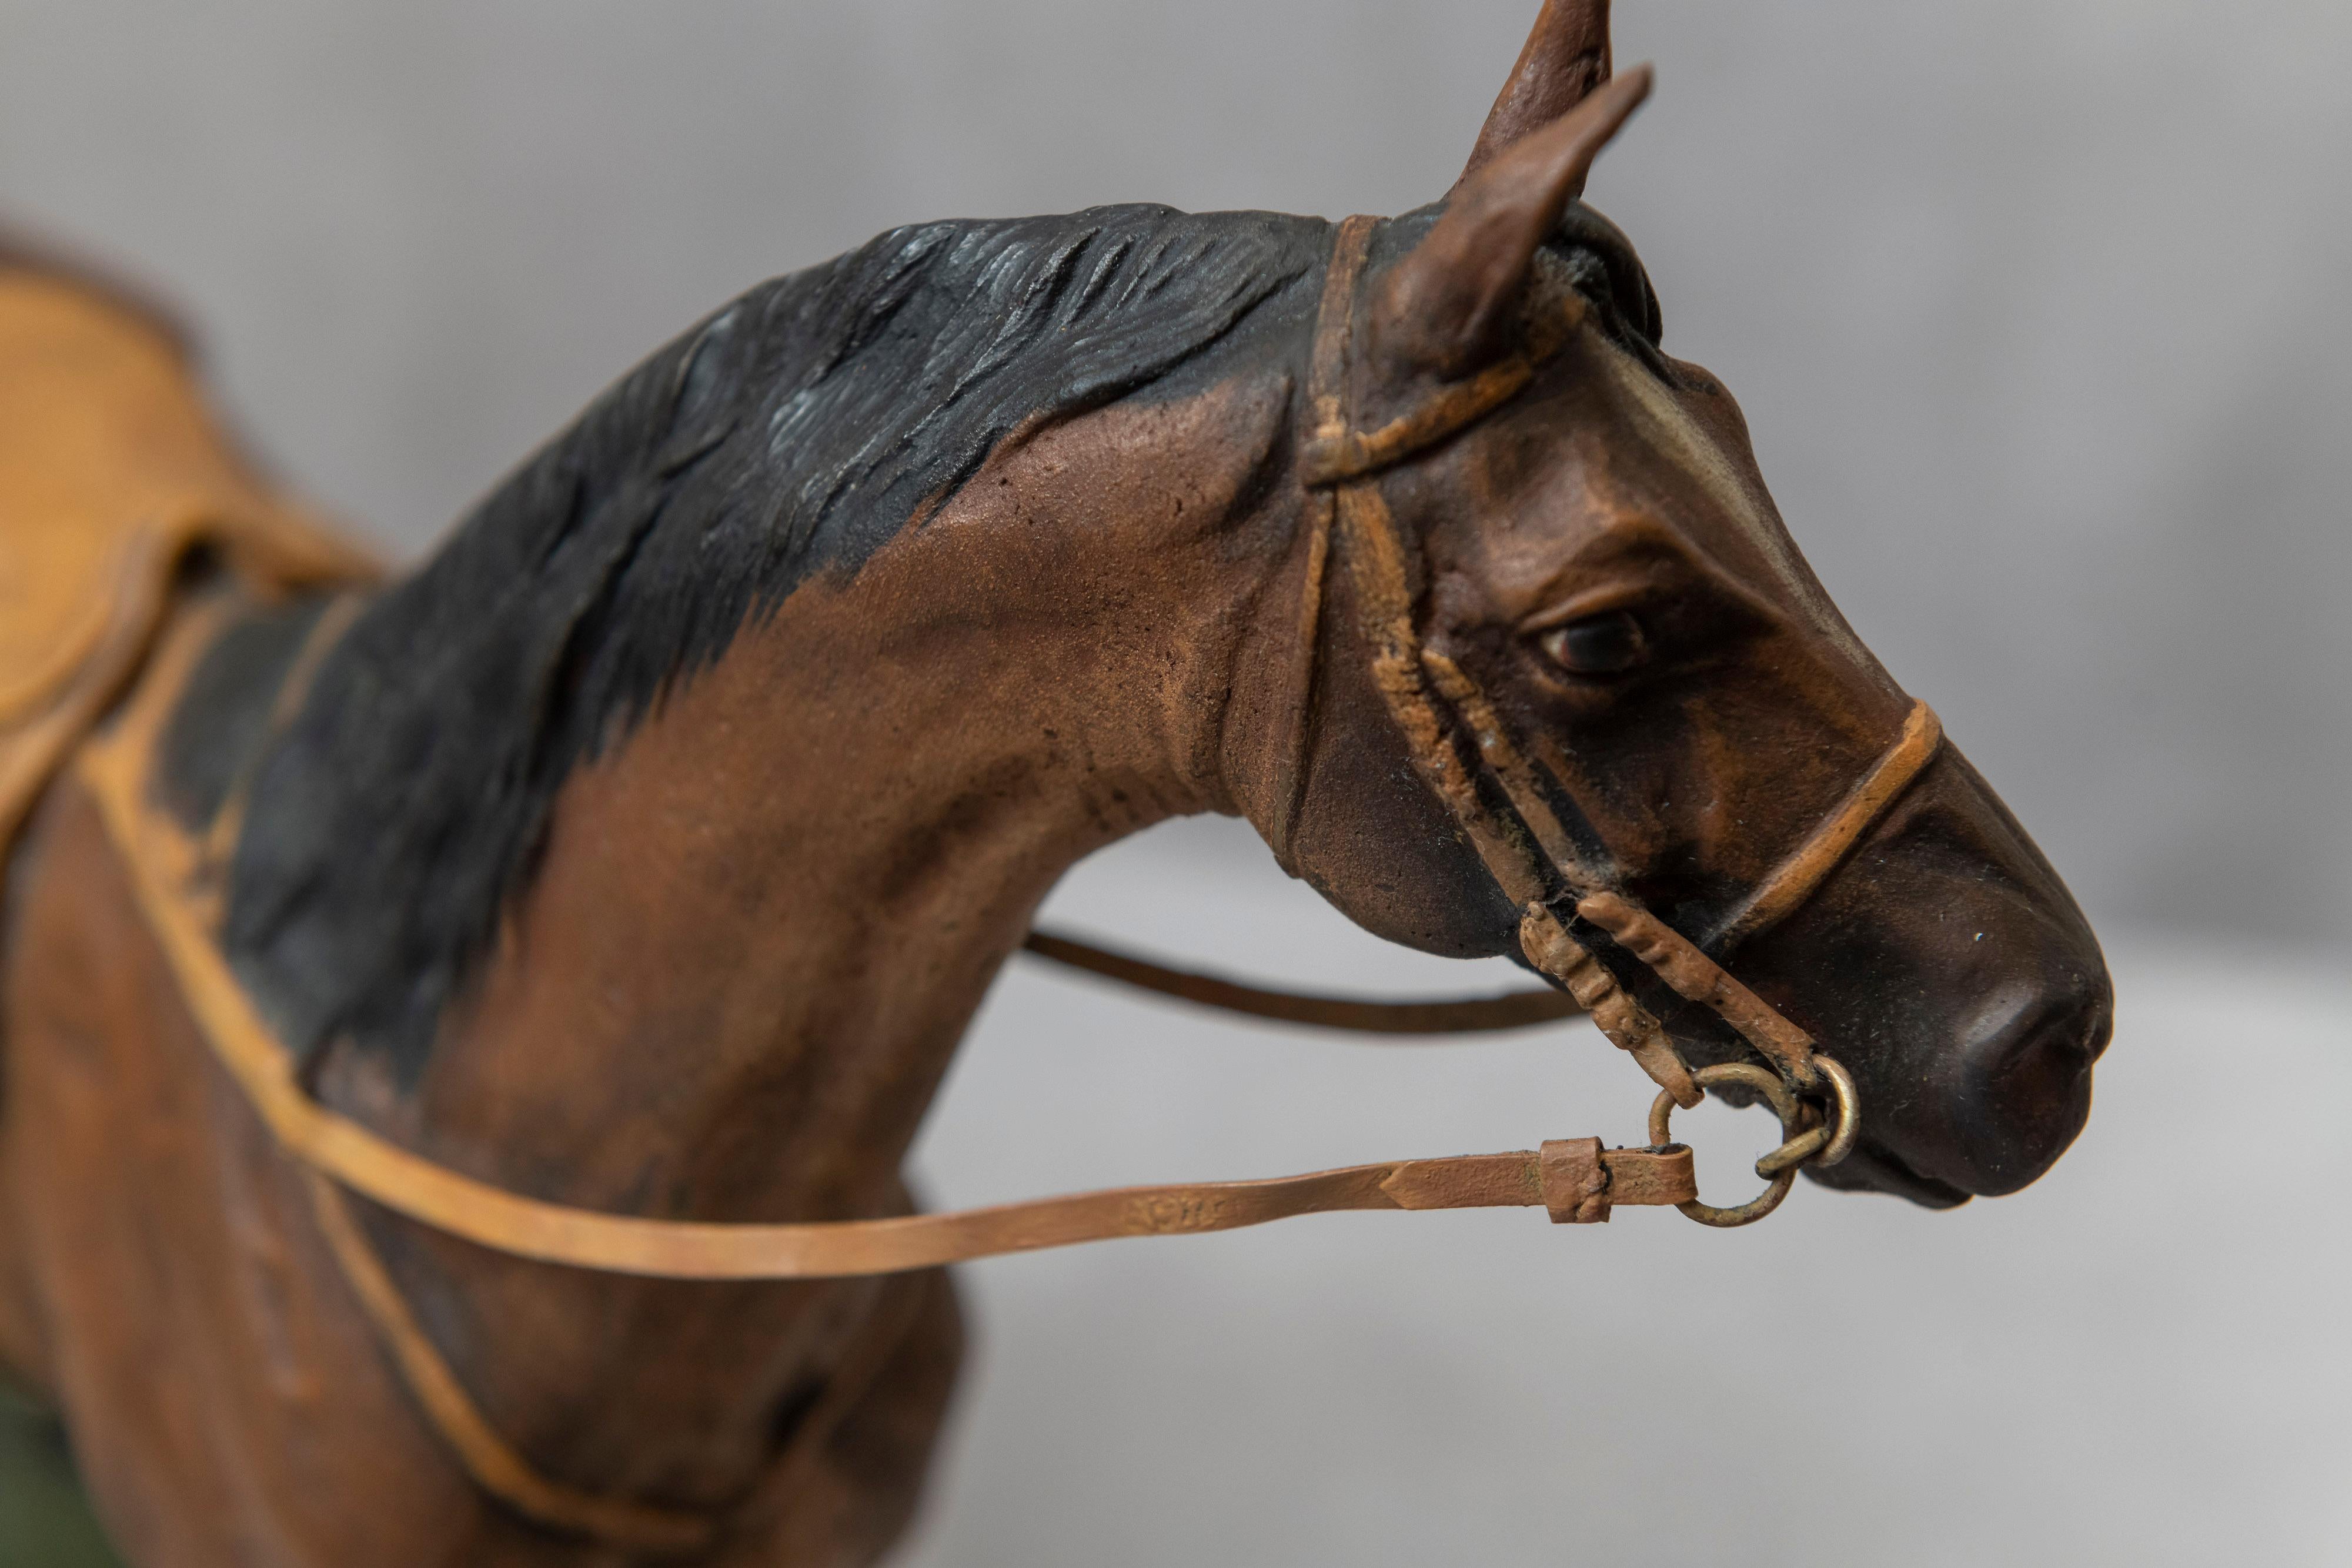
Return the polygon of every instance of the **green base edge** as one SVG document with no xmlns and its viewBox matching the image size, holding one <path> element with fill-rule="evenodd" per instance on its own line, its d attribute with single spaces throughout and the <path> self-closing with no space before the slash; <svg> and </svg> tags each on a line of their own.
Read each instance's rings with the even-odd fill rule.
<svg viewBox="0 0 2352 1568">
<path fill-rule="evenodd" d="M 121 1561 L 106 1541 L 79 1479 L 58 1420 L 0 1385 L 0 1568 L 121 1568 Z"/>
</svg>

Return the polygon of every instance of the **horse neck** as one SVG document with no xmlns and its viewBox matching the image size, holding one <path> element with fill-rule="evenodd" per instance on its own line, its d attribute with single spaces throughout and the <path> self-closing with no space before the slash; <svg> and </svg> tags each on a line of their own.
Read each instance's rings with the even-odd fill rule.
<svg viewBox="0 0 2352 1568">
<path fill-rule="evenodd" d="M 956 1041 L 1044 893 L 1090 850 L 1170 815 L 1235 808 L 1235 768 L 1255 772 L 1257 745 L 1228 734 L 1235 713 L 1258 714 L 1262 597 L 1284 570 L 1292 518 L 1250 496 L 1287 406 L 1286 384 L 1229 384 L 1184 402 L 1113 406 L 1002 449 L 947 507 L 908 527 L 848 580 L 813 579 L 561 790 L 541 861 L 468 1000 L 453 1011 L 413 1089 L 346 1048 L 326 1062 L 321 1091 L 387 1124 L 429 1154 L 552 1198 L 634 1212 L 714 1218 L 803 1218 L 871 1212 L 898 1203 L 897 1168 Z"/>
<path fill-rule="evenodd" d="M 1286 380 L 1175 403 L 1112 406 L 1003 450 L 944 508 L 906 528 L 847 580 L 814 578 L 559 792 L 542 856 L 467 1001 L 448 1015 L 418 1080 L 404 1088 L 386 1059 L 341 1044 L 322 1061 L 319 1093 L 433 1158 L 534 1196 L 612 1211 L 667 1218 L 782 1221 L 871 1216 L 906 1207 L 899 1163 L 971 1014 L 1057 875 L 1088 851 L 1168 815 L 1253 803 L 1264 791 L 1267 696 L 1252 672 L 1280 669 L 1297 507 L 1261 478 L 1286 417 Z M 371 1227 L 398 1284 L 425 1322 L 471 1325 L 444 1344 L 494 1427 L 561 1475 L 619 1493 L 694 1476 L 693 1493 L 724 1498 L 774 1459 L 778 1414 L 854 1355 L 855 1335 L 884 1300 L 866 1281 L 749 1287 L 672 1283 L 531 1266 L 378 1217 Z"/>
</svg>

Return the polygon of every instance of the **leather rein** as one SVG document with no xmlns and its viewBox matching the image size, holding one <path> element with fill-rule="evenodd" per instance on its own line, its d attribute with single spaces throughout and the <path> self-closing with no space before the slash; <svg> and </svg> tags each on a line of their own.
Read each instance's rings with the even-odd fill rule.
<svg viewBox="0 0 2352 1568">
<path fill-rule="evenodd" d="M 677 1280 L 789 1280 L 891 1274 L 1007 1253 L 1118 1238 L 1221 1231 L 1310 1212 L 1540 1206 L 1556 1223 L 1605 1222 L 1616 1205 L 1672 1205 L 1709 1225 L 1745 1225 L 1776 1207 L 1801 1166 L 1842 1160 L 1859 1134 L 1859 1104 L 1845 1070 L 1696 945 L 1630 898 L 1577 850 L 1555 801 L 1469 674 L 1418 636 L 1404 549 L 1377 482 L 1381 474 L 1459 433 L 1517 395 L 1580 322 L 1581 297 L 1528 349 L 1370 432 L 1350 423 L 1348 373 L 1371 217 L 1340 225 L 1317 323 L 1300 473 L 1308 498 L 1307 560 L 1291 675 L 1297 704 L 1275 849 L 1283 858 L 1300 802 L 1326 580 L 1336 555 L 1347 563 L 1375 682 L 1420 773 L 1503 893 L 1524 913 L 1518 935 L 1527 962 L 1565 992 L 1440 1003 L 1344 1002 L 1244 988 L 1039 934 L 1027 946 L 1062 962 L 1217 1007 L 1317 1023 L 1402 1032 L 1509 1027 L 1583 1010 L 1660 1085 L 1645 1147 L 1608 1148 L 1596 1137 L 1546 1141 L 1537 1150 L 1364 1165 L 1280 1178 L 1103 1189 L 955 1212 L 774 1225 L 649 1219 L 544 1202 L 467 1176 L 394 1143 L 316 1101 L 216 945 L 222 830 L 198 841 L 151 809 L 147 773 L 155 741 L 213 627 L 195 623 L 159 652 L 155 674 L 110 733 L 87 744 L 76 761 L 201 1035 L 283 1150 L 303 1167 L 324 1238 L 417 1403 L 467 1473 L 488 1492 L 538 1523 L 660 1552 L 699 1550 L 716 1537 L 718 1517 L 594 1496 L 545 1479 L 492 1430 L 406 1304 L 344 1200 L 345 1190 L 446 1233 L 509 1255 L 591 1270 Z M 1707 944 L 1721 951 L 1785 918 L 1825 882 L 1936 755 L 1941 730 L 1919 703 L 1891 746 L 1823 821 L 1720 923 Z M 1737 1209 L 1699 1203 L 1688 1149 L 1668 1140 L 1668 1118 L 1715 1083 L 1744 1085 L 1772 1104 L 1787 1138 L 1757 1166 L 1768 1190 Z M 1663 1024 L 1622 982 L 1604 952 L 1645 969 L 1675 995 L 1712 1009 L 1768 1062 L 1689 1069 Z M 281 715 L 348 618 L 331 610 L 278 699 Z"/>
</svg>

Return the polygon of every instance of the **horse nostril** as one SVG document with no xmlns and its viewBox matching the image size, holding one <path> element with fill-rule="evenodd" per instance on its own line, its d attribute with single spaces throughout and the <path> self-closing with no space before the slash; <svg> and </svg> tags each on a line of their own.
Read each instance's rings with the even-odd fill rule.
<svg viewBox="0 0 2352 1568">
<path fill-rule="evenodd" d="M 1962 1036 L 1956 1124 L 1963 1167 L 1946 1175 L 1969 1190 L 1989 1195 L 2014 1190 L 2040 1175 L 2070 1143 L 2087 1115 L 2092 1066 L 2108 1042 L 2111 1011 L 2105 996 L 2073 986 L 2020 982 L 2002 988 L 1988 998 Z"/>
<path fill-rule="evenodd" d="M 2089 1004 L 2082 1012 L 2081 1049 L 2086 1062 L 2096 1062 L 2111 1042 L 2113 1029 L 2113 1008 L 2107 1000 L 2103 998 Z"/>
<path fill-rule="evenodd" d="M 2020 984 L 2000 988 L 1984 1004 L 1962 1036 L 1964 1055 L 1977 1073 L 1991 1081 L 2039 1067 L 2062 1067 L 2077 1071 L 2095 1061 L 2105 1049 L 2111 1031 L 2111 1010 L 2103 996 L 2084 996 L 2076 988 Z"/>
</svg>

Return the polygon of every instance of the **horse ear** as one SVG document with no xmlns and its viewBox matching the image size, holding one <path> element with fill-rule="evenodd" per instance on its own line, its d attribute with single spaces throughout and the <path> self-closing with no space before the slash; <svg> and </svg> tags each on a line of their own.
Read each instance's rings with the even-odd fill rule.
<svg viewBox="0 0 2352 1568">
<path fill-rule="evenodd" d="M 1559 222 L 1569 202 L 1581 193 L 1591 162 L 1651 90 L 1653 73 L 1646 64 L 1604 84 L 1552 123 L 1520 138 L 1455 186 L 1442 214 L 1416 248 L 1391 268 L 1374 303 L 1370 324 L 1377 350 L 1398 371 L 1432 371 L 1449 380 L 1471 373 L 1508 351 L 1506 337 L 1523 281 L 1539 246 Z"/>
<path fill-rule="evenodd" d="M 1609 0 L 1546 0 L 1506 84 L 1493 104 L 1462 176 L 1465 180 L 1528 135 L 1557 120 L 1612 77 Z"/>
</svg>

